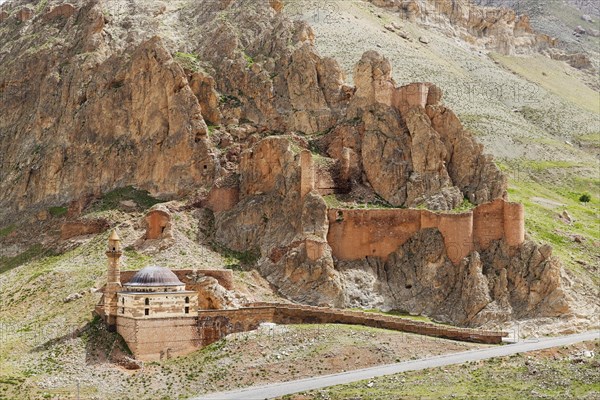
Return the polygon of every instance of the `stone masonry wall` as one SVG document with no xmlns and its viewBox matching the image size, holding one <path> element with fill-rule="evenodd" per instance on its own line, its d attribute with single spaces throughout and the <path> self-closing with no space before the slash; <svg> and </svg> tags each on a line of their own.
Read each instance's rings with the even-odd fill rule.
<svg viewBox="0 0 600 400">
<path fill-rule="evenodd" d="M 427 228 L 437 228 L 443 235 L 448 256 L 456 264 L 474 249 L 486 249 L 492 240 L 505 239 L 510 247 L 518 246 L 524 242 L 524 210 L 522 205 L 517 203 L 508 203 L 501 199 L 492 202 L 481 205 L 469 212 L 460 214 L 451 214 L 435 213 L 425 210 L 403 209 L 352 210 L 332 209 L 328 210 L 329 224 L 328 241 L 335 258 L 342 260 L 357 260 L 369 256 L 385 258 L 418 231 Z"/>
<path fill-rule="evenodd" d="M 117 332 L 122 336 L 137 359 L 145 361 L 154 361 L 186 354 L 197 349 L 202 346 L 197 327 L 197 315 L 187 317 L 162 318 L 146 319 L 136 319 L 118 316 L 117 321 Z"/>
<path fill-rule="evenodd" d="M 404 319 L 387 315 L 292 304 L 256 303 L 246 308 L 223 310 L 201 310 L 198 315 L 193 317 L 136 319 L 124 317 L 117 318 L 117 331 L 125 340 L 137 359 L 148 361 L 159 360 L 185 354 L 217 341 L 232 333 L 246 332 L 257 329 L 261 323 L 270 322 L 279 324 L 332 323 L 361 325 L 378 328 L 394 330 L 448 339 L 480 343 L 495 344 L 501 343 L 505 333 L 453 327 Z"/>
</svg>

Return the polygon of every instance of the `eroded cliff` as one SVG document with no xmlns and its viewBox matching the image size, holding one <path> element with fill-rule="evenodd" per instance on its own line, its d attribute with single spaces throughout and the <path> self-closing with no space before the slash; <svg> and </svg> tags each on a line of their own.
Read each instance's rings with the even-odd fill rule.
<svg viewBox="0 0 600 400">
<path fill-rule="evenodd" d="M 312 304 L 398 308 L 461 324 L 478 324 L 486 320 L 558 315 L 568 310 L 561 291 L 558 264 L 532 242 L 509 248 L 501 240 L 488 249 L 475 249 L 454 265 L 437 230 L 416 233 L 391 256 L 350 263 L 334 259 L 327 237 L 329 222 L 324 193 L 341 193 L 353 201 L 368 202 L 375 199 L 389 207 L 423 207 L 433 210 L 453 210 L 465 200 L 475 206 L 506 197 L 506 178 L 452 112 L 442 104 L 442 90 L 427 82 L 398 87 L 392 78 L 390 61 L 375 51 L 366 52 L 355 65 L 354 86 L 348 85 L 336 60 L 321 57 L 314 48 L 314 35 L 307 23 L 290 21 L 281 12 L 282 3 L 245 0 L 198 1 L 88 1 L 72 2 L 72 9 L 58 0 L 34 11 L 25 1 L 9 1 L 0 26 L 0 87 L 1 91 L 0 140 L 0 212 L 7 221 L 16 218 L 15 210 L 32 212 L 129 185 L 149 190 L 156 197 L 171 198 L 200 193 L 199 203 L 214 210 L 214 241 L 228 249 L 257 255 L 256 268 L 287 298 Z"/>
</svg>

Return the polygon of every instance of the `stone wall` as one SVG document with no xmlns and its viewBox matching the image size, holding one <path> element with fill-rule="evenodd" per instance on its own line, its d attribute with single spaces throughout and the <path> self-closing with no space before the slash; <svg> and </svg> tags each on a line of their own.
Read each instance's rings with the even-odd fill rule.
<svg viewBox="0 0 600 400">
<path fill-rule="evenodd" d="M 486 249 L 492 240 L 505 239 L 510 246 L 515 247 L 524 242 L 524 207 L 517 203 L 508 203 L 500 199 L 479 206 L 472 211 L 460 214 L 434 213 L 426 210 L 404 209 L 377 209 L 359 210 L 329 209 L 328 214 L 330 226 L 327 239 L 335 258 L 342 260 L 357 260 L 369 256 L 385 258 L 418 231 L 427 228 L 436 228 L 442 233 L 449 258 L 456 264 L 474 249 Z"/>
<path fill-rule="evenodd" d="M 360 311 L 349 311 L 310 306 L 290 304 L 254 303 L 252 307 L 229 310 L 201 311 L 199 318 L 200 338 L 204 345 L 211 343 L 220 339 L 231 333 L 242 332 L 255 329 L 263 322 L 273 322 L 278 324 L 335 323 L 368 326 L 378 328 L 395 330 L 455 340 L 493 344 L 500 344 L 506 333 L 452 327 L 411 320 L 380 314 L 368 313 Z"/>
<path fill-rule="evenodd" d="M 401 331 L 454 340 L 491 344 L 499 344 L 507 333 L 460 328 L 410 320 L 392 316 L 356 311 L 347 311 L 328 308 L 289 304 L 255 303 L 251 307 L 225 310 L 202 310 L 194 317 L 134 319 L 120 316 L 117 320 L 117 331 L 125 340 L 137 359 L 146 361 L 159 360 L 185 354 L 217 341 L 232 333 L 246 332 L 257 329 L 261 323 L 270 322 L 280 324 L 333 323 L 359 325 Z"/>
<path fill-rule="evenodd" d="M 197 315 L 186 317 L 137 319 L 119 316 L 117 320 L 117 331 L 123 338 L 137 359 L 145 361 L 155 361 L 186 354 L 195 350 L 202 346 L 197 325 Z"/>
<path fill-rule="evenodd" d="M 198 306 L 198 294 L 194 291 L 179 291 L 175 292 L 169 292 L 168 294 L 151 292 L 147 293 L 117 293 L 117 308 L 118 316 L 148 319 L 162 317 L 187 316 L 185 314 L 196 315 Z"/>
<path fill-rule="evenodd" d="M 474 241 L 477 247 L 483 249 L 487 249 L 493 240 L 505 239 L 510 246 L 517 246 L 524 242 L 525 235 L 524 220 L 524 208 L 522 204 L 516 203 L 509 203 L 499 199 L 492 202 L 480 205 L 473 210 L 473 229 Z"/>
</svg>

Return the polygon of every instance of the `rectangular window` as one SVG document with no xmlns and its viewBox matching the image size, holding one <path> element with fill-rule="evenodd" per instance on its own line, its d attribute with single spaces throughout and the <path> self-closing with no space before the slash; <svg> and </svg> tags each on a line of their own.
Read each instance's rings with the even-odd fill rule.
<svg viewBox="0 0 600 400">
<path fill-rule="evenodd" d="M 189 314 L 189 307 L 185 307 L 185 313 L 188 314 Z"/>
<path fill-rule="evenodd" d="M 124 314 L 124 309 L 122 306 L 121 310 L 121 314 Z"/>
<path fill-rule="evenodd" d="M 148 316 L 149 314 L 149 310 L 147 307 L 145 310 L 145 315 Z"/>
</svg>

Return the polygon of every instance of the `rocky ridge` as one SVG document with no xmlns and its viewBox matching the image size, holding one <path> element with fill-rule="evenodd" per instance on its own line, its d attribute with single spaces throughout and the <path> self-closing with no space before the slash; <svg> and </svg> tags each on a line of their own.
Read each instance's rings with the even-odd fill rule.
<svg viewBox="0 0 600 400">
<path fill-rule="evenodd" d="M 511 256 L 499 245 L 497 252 L 472 253 L 452 275 L 458 283 L 436 288 L 436 296 L 455 298 L 463 307 L 449 313 L 447 301 L 438 301 L 423 309 L 425 298 L 392 286 L 408 280 L 408 272 L 396 279 L 378 271 L 410 267 L 402 246 L 390 260 L 365 261 L 388 266 L 376 268 L 375 285 L 389 285 L 396 298 L 381 291 L 386 300 L 353 299 L 349 269 L 365 270 L 364 264 L 344 269 L 333 258 L 327 242 L 327 205 L 319 192 L 302 193 L 301 151 L 310 148 L 331 161 L 335 187 L 382 198 L 387 204 L 398 207 L 424 206 L 436 210 L 452 210 L 466 198 L 475 205 L 506 196 L 506 178 L 441 100 L 441 90 L 428 82 L 398 87 L 392 79 L 390 61 L 376 52 L 366 52 L 355 66 L 354 86 L 347 84 L 337 61 L 319 56 L 314 47 L 314 35 L 307 23 L 286 19 L 278 2 L 233 1 L 164 3 L 160 2 L 113 3 L 89 0 L 76 3 L 72 10 L 56 0 L 38 15 L 25 18 L 26 1 L 8 3 L 9 16 L 0 23 L 0 38 L 9 39 L 0 51 L 2 107 L 10 111 L 0 116 L 2 166 L 1 205 L 5 211 L 38 209 L 132 184 L 165 198 L 185 196 L 197 190 L 208 191 L 215 181 L 232 177 L 239 180 L 240 200 L 232 209 L 215 213 L 215 241 L 232 250 L 257 254 L 259 271 L 286 297 L 301 302 L 339 306 L 376 305 L 424 313 L 458 324 L 477 324 L 489 318 L 557 315 L 568 310 L 564 302 L 545 303 L 540 297 L 562 298 L 556 265 L 547 257 L 527 257 L 541 250 L 529 242 Z M 431 237 L 414 237 L 415 271 L 448 274 L 446 251 L 431 231 Z M 165 36 L 160 23 L 180 26 L 176 33 Z M 38 50 L 14 57 L 20 47 Z M 367 283 L 359 289 L 370 297 Z M 515 287 L 524 294 L 507 295 Z"/>
</svg>

